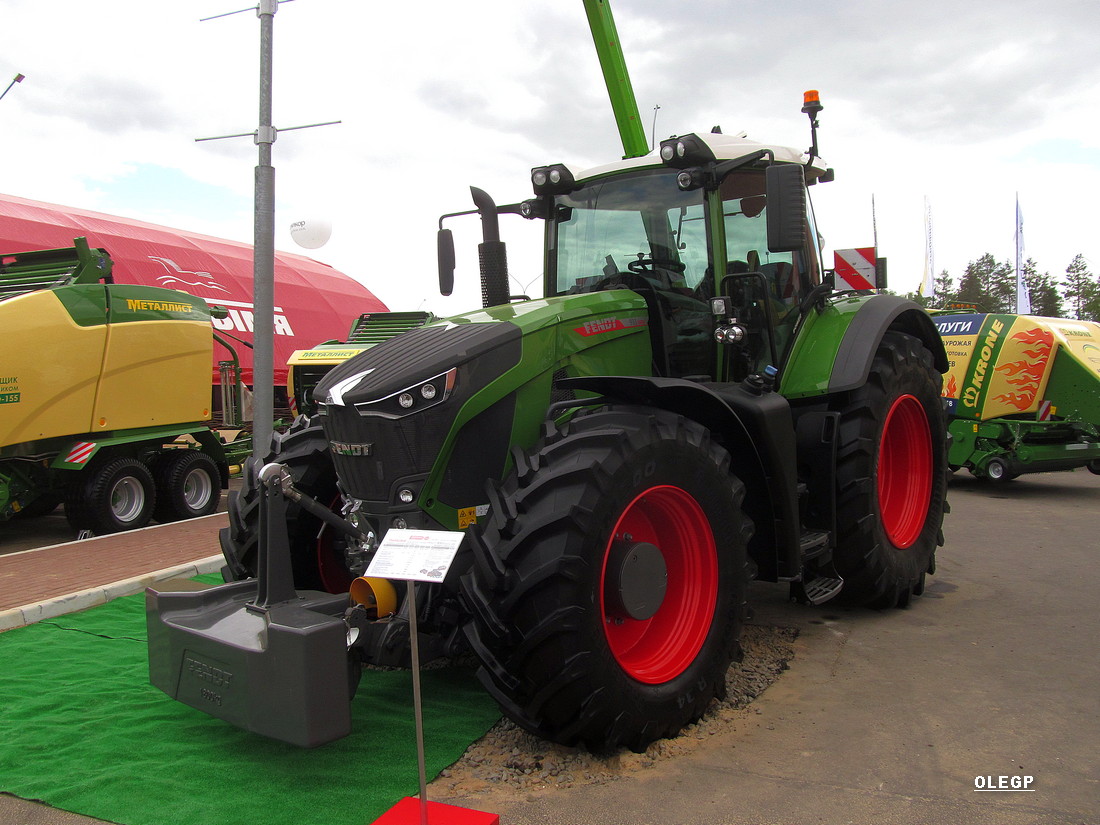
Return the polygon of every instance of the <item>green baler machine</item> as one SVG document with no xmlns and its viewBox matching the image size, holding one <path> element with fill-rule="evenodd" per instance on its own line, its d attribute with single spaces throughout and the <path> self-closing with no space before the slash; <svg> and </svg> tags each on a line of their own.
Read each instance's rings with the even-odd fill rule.
<svg viewBox="0 0 1100 825">
<path fill-rule="evenodd" d="M 173 290 L 113 282 L 111 257 L 103 250 L 90 248 L 85 238 L 77 238 L 73 247 L 0 255 L 0 321 L 6 340 L 0 373 L 0 520 L 46 514 L 62 503 L 73 530 L 105 533 L 142 527 L 153 518 L 166 521 L 208 514 L 216 509 L 228 475 L 223 445 L 206 423 L 210 416 L 210 369 L 213 341 L 209 307 L 201 299 Z"/>
<path fill-rule="evenodd" d="M 953 469 L 966 468 L 981 479 L 1006 482 L 1023 474 L 1085 467 L 1100 474 L 1100 323 L 1024 315 L 940 311 L 934 320 L 943 338 L 950 365 L 942 393 L 948 402 L 952 440 L 948 461 Z"/>
</svg>

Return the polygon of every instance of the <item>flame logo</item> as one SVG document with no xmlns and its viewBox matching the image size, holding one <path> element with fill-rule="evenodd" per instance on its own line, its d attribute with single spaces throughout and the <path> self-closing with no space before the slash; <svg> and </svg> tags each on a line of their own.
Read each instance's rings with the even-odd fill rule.
<svg viewBox="0 0 1100 825">
<path fill-rule="evenodd" d="M 947 382 L 942 391 L 941 396 L 949 398 L 957 398 L 958 392 L 958 386 L 956 378 L 954 375 L 950 375 Z"/>
<path fill-rule="evenodd" d="M 1053 334 L 1039 327 L 1014 334 L 1011 339 L 1029 347 L 1022 352 L 1031 360 L 1020 360 L 1000 365 L 994 368 L 1007 376 L 1007 383 L 1014 386 L 1017 390 L 995 397 L 998 401 L 1022 411 L 1026 410 L 1033 404 L 1039 389 L 1053 345 Z"/>
</svg>

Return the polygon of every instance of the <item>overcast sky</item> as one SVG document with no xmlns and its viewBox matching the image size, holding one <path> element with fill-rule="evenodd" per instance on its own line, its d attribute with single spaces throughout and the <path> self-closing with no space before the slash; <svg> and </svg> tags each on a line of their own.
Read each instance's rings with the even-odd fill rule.
<svg viewBox="0 0 1100 825">
<path fill-rule="evenodd" d="M 805 149 L 811 141 L 801 93 L 816 87 L 824 104 L 818 143 L 837 180 L 814 188 L 815 208 L 829 250 L 873 243 L 872 196 L 880 255 L 887 257 L 894 290 L 916 289 L 924 266 L 924 202 L 931 204 L 936 269 L 959 277 L 968 262 L 989 251 L 999 260 L 1013 259 L 1016 193 L 1024 214 L 1026 251 L 1044 271 L 1061 274 L 1077 252 L 1100 272 L 1100 62 L 1096 58 L 1100 5 L 1096 0 L 888 1 L 612 0 L 646 132 L 661 137 L 712 128 Z M 468 186 L 476 184 L 504 203 L 530 197 L 529 168 L 559 161 L 585 168 L 622 155 L 580 0 L 488 0 L 382 3 L 365 0 L 297 0 L 282 4 L 274 22 L 274 122 L 279 129 L 338 119 L 342 125 L 281 133 L 275 145 L 277 248 L 308 254 L 361 280 L 392 308 L 457 312 L 477 306 L 476 219 L 457 224 L 459 267 L 455 297 L 439 299 L 435 278 L 435 228 L 439 214 L 471 209 Z M 139 219 L 248 242 L 252 241 L 253 171 L 258 154 L 251 138 L 196 143 L 196 138 L 255 131 L 258 115 L 259 22 L 252 12 L 200 23 L 200 18 L 244 8 L 247 0 L 54 0 L 0 0 L 0 86 L 20 71 L 27 77 L 0 102 L 0 192 Z M 536 290 L 541 266 L 528 223 L 502 220 L 516 290 Z M 305 253 L 290 239 L 289 224 L 306 218 L 332 221 L 332 239 L 322 248 Z"/>
</svg>

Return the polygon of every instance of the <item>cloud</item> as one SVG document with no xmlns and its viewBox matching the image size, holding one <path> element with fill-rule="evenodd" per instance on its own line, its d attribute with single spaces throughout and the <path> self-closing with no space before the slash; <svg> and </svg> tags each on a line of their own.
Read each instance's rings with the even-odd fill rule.
<svg viewBox="0 0 1100 825">
<path fill-rule="evenodd" d="M 802 148 L 809 145 L 808 121 L 800 111 L 802 91 L 817 87 L 823 96 L 821 151 L 837 169 L 838 180 L 816 192 L 821 229 L 840 245 L 864 245 L 871 237 L 870 199 L 876 195 L 878 234 L 895 283 L 916 282 L 922 267 L 922 203 L 929 195 L 936 215 L 937 261 L 955 272 L 986 251 L 1001 259 L 1011 247 L 1013 200 L 1018 190 L 1029 217 L 1029 251 L 1045 269 L 1061 269 L 1078 250 L 1100 260 L 1089 223 L 1100 166 L 1098 117 L 1092 98 L 1100 80 L 1092 42 L 1097 17 L 1093 0 L 890 3 L 861 0 L 788 0 L 734 4 L 724 0 L 612 0 L 645 132 L 658 138 L 721 125 L 725 131 Z M 413 308 L 434 292 L 434 230 L 439 214 L 470 208 L 468 185 L 478 185 L 504 203 L 529 195 L 529 168 L 564 161 L 583 168 L 616 159 L 623 153 L 580 3 L 518 3 L 512 0 L 383 4 L 346 0 L 305 0 L 281 6 L 274 25 L 274 121 L 279 129 L 337 119 L 339 126 L 280 133 L 274 148 L 278 227 L 308 214 L 333 220 L 333 240 L 312 255 L 346 271 L 378 271 L 395 307 Z M 159 220 L 247 242 L 256 147 L 250 138 L 196 143 L 195 138 L 253 131 L 257 122 L 259 25 L 251 12 L 200 24 L 199 18 L 233 9 L 213 0 L 190 4 L 6 0 L 4 49 L 0 70 L 28 76 L 0 105 L 5 121 L 0 147 L 9 159 L 2 188 L 11 194 Z M 460 276 L 476 283 L 476 220 L 459 244 Z M 537 249 L 524 240 L 509 257 L 525 279 L 541 265 Z M 363 265 L 365 248 L 387 251 L 370 266 Z M 525 231 L 502 223 L 506 238 Z M 459 298 L 439 305 L 460 310 Z"/>
</svg>

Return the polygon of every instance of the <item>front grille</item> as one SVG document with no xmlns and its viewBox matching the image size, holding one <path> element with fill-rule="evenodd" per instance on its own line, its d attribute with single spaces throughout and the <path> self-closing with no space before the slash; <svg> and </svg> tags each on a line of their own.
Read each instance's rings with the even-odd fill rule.
<svg viewBox="0 0 1100 825">
<path fill-rule="evenodd" d="M 348 493 L 357 498 L 373 502 L 388 501 L 392 484 L 398 479 L 429 471 L 450 425 L 450 413 L 440 409 L 432 409 L 400 419 L 389 419 L 360 416 L 353 408 L 330 406 L 322 422 L 328 441 L 351 445 L 369 445 L 369 455 L 343 455 L 333 452 L 333 460 L 342 485 Z"/>
</svg>

